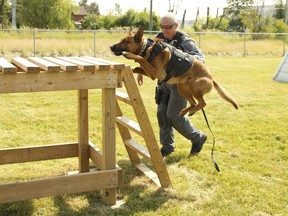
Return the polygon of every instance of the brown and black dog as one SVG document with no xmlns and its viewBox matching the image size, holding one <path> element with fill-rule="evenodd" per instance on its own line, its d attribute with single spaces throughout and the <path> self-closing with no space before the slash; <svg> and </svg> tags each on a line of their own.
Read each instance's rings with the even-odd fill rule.
<svg viewBox="0 0 288 216">
<path fill-rule="evenodd" d="M 206 104 L 203 97 L 206 93 L 210 92 L 213 87 L 213 85 L 221 97 L 232 104 L 238 110 L 238 105 L 234 98 L 228 94 L 220 84 L 213 79 L 209 70 L 203 63 L 195 58 L 190 68 L 183 74 L 179 76 L 174 76 L 167 80 L 166 78 L 167 74 L 166 70 L 168 63 L 171 58 L 171 51 L 167 47 L 154 57 L 148 61 L 153 47 L 156 44 L 161 42 L 154 40 L 153 44 L 146 50 L 144 56 L 142 50 L 145 45 L 145 39 L 143 36 L 143 28 L 140 28 L 134 36 L 131 32 L 118 43 L 110 47 L 111 51 L 117 56 L 122 55 L 128 59 L 131 59 L 139 63 L 141 67 L 137 67 L 133 69 L 133 73 L 139 73 L 147 76 L 152 79 L 165 80 L 170 84 L 177 84 L 180 94 L 188 100 L 190 104 L 190 106 L 182 110 L 178 115 L 184 116 L 188 111 L 190 116 L 192 115 L 201 109 L 205 107 Z M 139 55 L 141 53 L 143 56 Z"/>
</svg>

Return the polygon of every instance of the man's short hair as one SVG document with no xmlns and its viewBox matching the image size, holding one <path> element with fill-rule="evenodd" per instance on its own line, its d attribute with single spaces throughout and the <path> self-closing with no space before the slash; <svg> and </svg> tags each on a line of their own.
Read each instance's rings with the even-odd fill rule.
<svg viewBox="0 0 288 216">
<path fill-rule="evenodd" d="M 163 16 L 161 17 L 160 22 L 164 19 L 170 19 L 171 21 L 171 23 L 178 23 L 176 18 L 175 14 L 171 13 L 173 12 L 169 12 L 167 13 Z"/>
</svg>

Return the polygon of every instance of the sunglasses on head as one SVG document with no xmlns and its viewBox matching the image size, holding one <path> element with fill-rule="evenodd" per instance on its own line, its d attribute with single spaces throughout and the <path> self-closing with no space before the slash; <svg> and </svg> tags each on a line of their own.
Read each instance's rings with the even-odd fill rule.
<svg viewBox="0 0 288 216">
<path fill-rule="evenodd" d="M 160 28 L 163 29 L 169 30 L 170 29 L 175 26 L 175 24 L 169 25 L 164 25 L 160 24 Z"/>
</svg>

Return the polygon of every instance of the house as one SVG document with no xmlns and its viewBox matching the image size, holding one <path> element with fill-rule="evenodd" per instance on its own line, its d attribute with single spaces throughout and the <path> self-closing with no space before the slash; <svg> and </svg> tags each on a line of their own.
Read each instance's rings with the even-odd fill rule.
<svg viewBox="0 0 288 216">
<path fill-rule="evenodd" d="M 84 17 L 88 15 L 88 13 L 85 8 L 84 6 L 80 6 L 79 5 L 78 10 L 74 11 L 72 11 L 72 19 L 74 23 L 74 25 L 78 28 L 82 27 L 81 26 L 81 22 L 84 18 Z"/>
</svg>

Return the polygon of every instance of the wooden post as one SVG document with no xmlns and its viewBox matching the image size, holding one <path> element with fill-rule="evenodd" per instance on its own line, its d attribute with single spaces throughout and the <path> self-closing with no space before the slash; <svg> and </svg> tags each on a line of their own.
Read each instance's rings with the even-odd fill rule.
<svg viewBox="0 0 288 216">
<path fill-rule="evenodd" d="M 102 89 L 102 128 L 102 140 L 103 162 L 103 170 L 116 169 L 116 145 L 115 147 L 116 139 L 115 135 L 116 129 L 115 131 L 116 119 L 116 112 L 115 110 L 116 104 L 115 89 L 106 89 Z M 116 188 L 112 189 L 107 189 L 103 190 L 103 201 L 105 204 L 112 205 L 116 204 Z"/>
<path fill-rule="evenodd" d="M 88 91 L 87 89 L 85 90 L 78 90 L 78 151 L 79 157 L 78 155 L 79 161 L 79 172 L 81 173 L 90 171 L 89 170 L 89 149 L 88 145 L 89 141 L 88 117 Z"/>
</svg>

